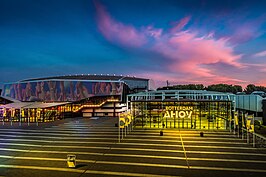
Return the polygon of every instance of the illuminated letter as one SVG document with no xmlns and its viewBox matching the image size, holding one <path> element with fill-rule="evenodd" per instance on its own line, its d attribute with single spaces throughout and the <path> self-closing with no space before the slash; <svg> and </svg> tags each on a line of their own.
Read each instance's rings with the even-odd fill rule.
<svg viewBox="0 0 266 177">
<path fill-rule="evenodd" d="M 169 111 L 166 111 L 164 115 L 164 118 L 170 118 L 170 116 Z"/>
<path fill-rule="evenodd" d="M 179 115 L 178 113 L 179 117 L 180 118 L 185 118 L 186 114 L 185 115 L 185 111 L 179 111 Z"/>
<path fill-rule="evenodd" d="M 40 115 L 41 113 L 39 109 L 37 112 L 37 118 L 40 118 Z"/>
<path fill-rule="evenodd" d="M 172 118 L 177 114 L 173 112 L 175 111 L 171 111 L 171 118 Z"/>
<path fill-rule="evenodd" d="M 191 119 L 192 113 L 192 111 L 186 111 L 186 113 L 189 119 L 190 117 Z"/>
</svg>

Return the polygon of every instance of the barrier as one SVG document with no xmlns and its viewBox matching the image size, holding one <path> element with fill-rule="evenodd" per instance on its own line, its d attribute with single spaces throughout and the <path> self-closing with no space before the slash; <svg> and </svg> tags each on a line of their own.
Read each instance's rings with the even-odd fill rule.
<svg viewBox="0 0 266 177">
<path fill-rule="evenodd" d="M 245 140 L 246 140 L 247 144 L 251 144 L 252 142 L 253 147 L 260 148 L 266 148 L 266 138 L 263 136 L 253 132 L 249 132 L 247 129 L 243 128 L 241 129 L 242 131 L 238 133 L 241 133 L 242 135 L 242 139 Z"/>
<path fill-rule="evenodd" d="M 76 166 L 76 155 L 67 155 L 67 166 L 70 168 L 75 168 Z"/>
<path fill-rule="evenodd" d="M 204 133 L 202 132 L 200 132 L 200 137 L 203 137 L 204 135 Z"/>
</svg>

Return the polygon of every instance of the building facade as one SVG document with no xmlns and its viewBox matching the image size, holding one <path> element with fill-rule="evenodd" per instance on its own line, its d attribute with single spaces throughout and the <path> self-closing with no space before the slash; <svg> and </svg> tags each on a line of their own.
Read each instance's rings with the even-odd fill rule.
<svg viewBox="0 0 266 177">
<path fill-rule="evenodd" d="M 235 107 L 235 95 L 216 92 L 189 90 L 161 90 L 159 91 L 144 92 L 128 95 L 127 101 L 128 99 L 127 105 L 134 118 L 135 125 L 145 128 L 175 128 L 198 129 L 228 129 L 232 124 L 232 115 L 234 115 Z"/>
<path fill-rule="evenodd" d="M 92 75 L 80 75 L 60 76 L 41 78 L 28 79 L 12 83 L 5 84 L 1 95 L 4 99 L 12 100 L 10 104 L 1 105 L 0 110 L 0 119 L 10 121 L 34 122 L 39 121 L 43 122 L 53 120 L 60 118 L 78 116 L 88 117 L 99 116 L 110 116 L 117 117 L 119 113 L 125 111 L 126 107 L 126 95 L 129 93 L 134 92 L 135 89 L 140 90 L 147 90 L 149 87 L 149 80 L 147 79 L 126 76 L 104 75 Z"/>
</svg>

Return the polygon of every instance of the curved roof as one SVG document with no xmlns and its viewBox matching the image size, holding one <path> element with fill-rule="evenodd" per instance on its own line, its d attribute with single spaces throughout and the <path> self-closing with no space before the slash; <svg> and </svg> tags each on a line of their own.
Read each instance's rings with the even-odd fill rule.
<svg viewBox="0 0 266 177">
<path fill-rule="evenodd" d="M 57 79 L 70 80 L 109 80 L 113 81 L 128 80 L 137 80 L 148 81 L 149 79 L 140 78 L 129 76 L 125 76 L 119 75 L 121 76 L 113 75 L 105 75 L 87 74 L 83 74 L 79 75 L 72 75 L 58 76 L 44 77 L 40 78 L 36 78 L 21 80 L 20 82 L 30 81 L 47 80 Z"/>
</svg>

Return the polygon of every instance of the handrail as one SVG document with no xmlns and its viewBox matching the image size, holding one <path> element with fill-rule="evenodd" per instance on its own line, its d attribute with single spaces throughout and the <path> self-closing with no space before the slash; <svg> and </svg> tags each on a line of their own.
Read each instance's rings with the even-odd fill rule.
<svg viewBox="0 0 266 177">
<path fill-rule="evenodd" d="M 106 103 L 107 102 L 119 102 L 119 100 L 117 99 L 107 99 L 103 101 L 99 104 L 86 104 L 82 105 L 78 108 L 75 110 L 73 110 L 73 112 L 77 112 L 82 109 L 88 107 L 100 107 Z"/>
<path fill-rule="evenodd" d="M 242 135 L 242 139 L 245 140 L 246 138 L 247 144 L 248 144 L 252 143 L 254 148 L 266 148 L 266 137 L 263 136 L 254 132 L 250 132 L 246 129 L 242 127 L 241 130 L 241 132 L 238 132 L 238 138 L 240 134 Z"/>
</svg>

